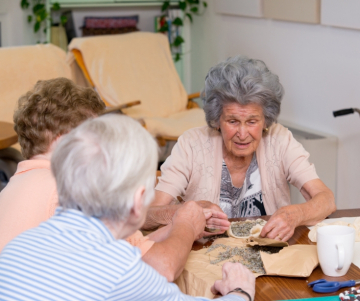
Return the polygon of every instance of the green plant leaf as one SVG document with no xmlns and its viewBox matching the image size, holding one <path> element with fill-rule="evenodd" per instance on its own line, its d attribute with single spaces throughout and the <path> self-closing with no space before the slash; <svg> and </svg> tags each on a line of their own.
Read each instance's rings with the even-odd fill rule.
<svg viewBox="0 0 360 301">
<path fill-rule="evenodd" d="M 60 8 L 61 8 L 59 3 L 58 2 L 54 2 L 56 3 L 53 3 L 52 7 L 52 11 L 53 10 L 55 11 L 60 10 Z"/>
<path fill-rule="evenodd" d="M 178 62 L 181 58 L 181 54 L 180 53 L 176 53 L 175 58 L 175 62 Z"/>
<path fill-rule="evenodd" d="M 208 6 L 207 2 L 204 1 L 203 4 L 204 7 L 206 8 Z"/>
<path fill-rule="evenodd" d="M 40 9 L 42 10 L 38 10 L 36 14 L 35 13 L 37 21 L 39 21 L 40 22 L 45 20 L 48 16 L 48 14 L 46 10 L 44 9 Z"/>
<path fill-rule="evenodd" d="M 33 13 L 36 14 L 38 14 L 39 11 L 44 10 L 45 10 L 45 5 L 40 3 L 39 3 L 35 5 L 34 5 L 33 9 Z"/>
<path fill-rule="evenodd" d="M 165 23 L 159 30 L 159 32 L 167 32 L 169 29 L 168 23 Z"/>
<path fill-rule="evenodd" d="M 26 0 L 21 0 L 21 3 L 20 4 L 22 9 L 27 9 L 29 7 L 30 3 Z"/>
<path fill-rule="evenodd" d="M 191 7 L 190 11 L 194 13 L 197 13 L 198 11 L 198 7 L 194 6 L 195 7 Z"/>
<path fill-rule="evenodd" d="M 179 1 L 179 8 L 184 11 L 186 10 L 187 5 L 185 1 Z"/>
<path fill-rule="evenodd" d="M 172 23 L 173 25 L 178 26 L 183 26 L 183 22 L 181 18 L 178 17 L 174 19 Z"/>
<path fill-rule="evenodd" d="M 33 16 L 32 15 L 28 15 L 27 19 L 29 24 L 30 22 L 31 24 L 31 22 L 33 18 Z"/>
<path fill-rule="evenodd" d="M 40 22 L 36 21 L 34 25 L 34 31 L 35 33 L 39 31 L 41 23 L 40 25 Z"/>
<path fill-rule="evenodd" d="M 191 13 L 190 15 L 190 13 L 186 13 L 186 15 L 189 19 L 192 24 L 193 20 Z"/>
<path fill-rule="evenodd" d="M 161 9 L 162 12 L 166 11 L 170 5 L 170 1 L 164 1 Z"/>
<path fill-rule="evenodd" d="M 68 19 L 66 16 L 62 15 L 60 19 L 62 25 L 65 25 L 67 23 Z"/>
<path fill-rule="evenodd" d="M 180 35 L 176 37 L 172 45 L 175 47 L 179 47 L 183 42 L 184 44 L 184 40 Z"/>
</svg>

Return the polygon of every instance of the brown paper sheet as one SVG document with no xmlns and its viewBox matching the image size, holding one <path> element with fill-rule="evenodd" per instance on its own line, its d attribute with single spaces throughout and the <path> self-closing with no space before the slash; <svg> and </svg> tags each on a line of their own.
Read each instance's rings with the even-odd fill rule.
<svg viewBox="0 0 360 301">
<path fill-rule="evenodd" d="M 216 280 L 222 279 L 222 264 L 233 259 L 225 260 L 215 265 L 210 264 L 210 260 L 214 260 L 220 251 L 224 250 L 221 248 L 215 249 L 206 255 L 207 249 L 206 248 L 196 251 L 191 251 L 183 272 L 175 282 L 179 287 L 182 292 L 194 296 L 203 296 L 211 299 L 215 296 L 211 292 L 211 287 Z M 261 255 L 267 275 L 289 276 L 298 277 L 306 277 L 318 264 L 316 246 L 306 245 L 295 245 L 285 248 L 277 254 L 268 254 L 261 251 Z M 212 243 L 214 244 L 223 244 L 232 247 L 246 246 L 246 240 L 235 238 L 219 238 Z M 262 275 L 253 273 L 257 277 Z M 302 258 L 305 260 L 298 260 Z"/>
<path fill-rule="evenodd" d="M 206 254 L 207 248 L 196 251 L 191 251 L 186 264 L 182 273 L 175 282 L 179 287 L 182 292 L 192 296 L 203 296 L 211 299 L 215 296 L 211 292 L 211 287 L 216 280 L 222 279 L 222 265 L 229 260 L 222 261 L 216 265 L 210 264 L 210 260 L 214 260 L 218 254 L 223 249 L 216 249 L 210 253 Z M 245 240 L 233 238 L 219 238 L 214 241 L 213 244 L 224 244 L 233 247 L 246 245 Z"/>
<path fill-rule="evenodd" d="M 312 272 L 319 264 L 317 253 L 317 249 L 315 245 L 292 245 L 282 250 L 276 254 L 269 254 L 262 252 L 260 252 L 261 257 L 263 262 L 266 275 L 274 275 L 292 277 L 308 277 Z"/>
</svg>

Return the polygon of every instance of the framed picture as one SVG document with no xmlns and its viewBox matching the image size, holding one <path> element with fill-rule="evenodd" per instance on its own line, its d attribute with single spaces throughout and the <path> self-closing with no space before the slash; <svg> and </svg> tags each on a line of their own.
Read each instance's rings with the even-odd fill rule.
<svg viewBox="0 0 360 301">
<path fill-rule="evenodd" d="M 273 19 L 277 20 L 308 23 L 320 24 L 320 0 L 265 0 L 263 4 L 264 14 L 265 18 Z"/>
</svg>

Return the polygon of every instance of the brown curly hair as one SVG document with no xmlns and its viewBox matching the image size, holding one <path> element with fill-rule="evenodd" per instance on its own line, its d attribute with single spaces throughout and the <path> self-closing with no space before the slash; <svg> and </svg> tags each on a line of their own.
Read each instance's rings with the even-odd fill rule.
<svg viewBox="0 0 360 301">
<path fill-rule="evenodd" d="M 68 132 L 90 117 L 96 116 L 105 109 L 105 105 L 99 96 L 93 89 L 78 86 L 68 79 L 64 78 L 57 78 L 49 80 L 38 81 L 32 90 L 23 95 L 18 101 L 18 107 L 14 114 L 14 128 L 18 135 L 20 144 L 24 158 L 29 159 L 36 155 L 43 154 L 47 152 L 52 142 L 58 137 Z"/>
</svg>

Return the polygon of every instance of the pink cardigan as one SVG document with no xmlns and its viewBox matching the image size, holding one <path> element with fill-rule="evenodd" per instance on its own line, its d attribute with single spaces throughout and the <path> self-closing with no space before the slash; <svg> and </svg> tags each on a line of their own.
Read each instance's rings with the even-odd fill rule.
<svg viewBox="0 0 360 301">
<path fill-rule="evenodd" d="M 52 174 L 49 160 L 42 160 L 35 159 L 31 160 L 26 160 L 19 163 L 15 174 L 7 185 L 0 194 L 0 253 L 5 245 L 18 235 L 31 228 L 36 227 L 42 222 L 53 216 L 55 209 L 58 205 L 58 197 L 56 187 L 56 182 Z M 154 242 L 143 236 L 140 231 L 136 231 L 135 233 L 126 239 L 132 245 L 140 248 L 143 255 L 151 248 Z"/>
<path fill-rule="evenodd" d="M 161 176 L 155 190 L 163 191 L 174 197 L 182 196 L 184 200 L 206 200 L 219 204 L 222 163 L 223 158 L 222 151 L 223 140 L 221 134 L 217 131 L 206 126 L 189 130 L 179 137 L 178 142 L 174 147 L 170 156 L 161 167 Z M 318 178 L 313 164 L 309 163 L 309 155 L 300 143 L 295 140 L 291 132 L 280 124 L 273 124 L 269 129 L 268 134 L 262 138 L 256 151 L 256 155 L 260 173 L 264 205 L 267 214 L 271 215 L 279 208 L 290 204 L 290 191 L 288 183 L 290 183 L 299 189 L 307 182 Z"/>
</svg>

